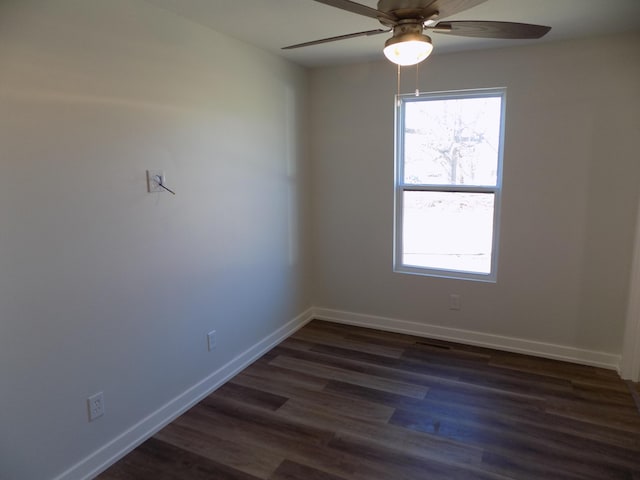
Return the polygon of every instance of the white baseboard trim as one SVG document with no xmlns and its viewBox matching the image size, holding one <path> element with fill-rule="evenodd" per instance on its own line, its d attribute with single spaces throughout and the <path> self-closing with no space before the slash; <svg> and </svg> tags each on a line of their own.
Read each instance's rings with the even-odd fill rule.
<svg viewBox="0 0 640 480">
<path fill-rule="evenodd" d="M 313 307 L 313 316 L 317 319 L 393 332 L 437 339 L 513 352 L 609 369 L 618 370 L 620 362 L 620 355 L 581 349 L 560 345 L 540 342 L 517 338 L 446 327 L 376 316 L 323 308 Z"/>
<path fill-rule="evenodd" d="M 287 323 L 259 342 L 240 354 L 207 377 L 185 391 L 93 453 L 76 464 L 58 476 L 53 480 L 88 480 L 93 478 L 204 398 L 276 345 L 313 319 L 313 309 L 310 308 Z"/>
</svg>

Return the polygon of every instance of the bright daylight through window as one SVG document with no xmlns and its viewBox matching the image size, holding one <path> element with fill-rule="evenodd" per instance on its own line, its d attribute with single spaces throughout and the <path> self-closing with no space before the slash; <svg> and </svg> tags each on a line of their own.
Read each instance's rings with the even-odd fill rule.
<svg viewBox="0 0 640 480">
<path fill-rule="evenodd" d="M 478 90 L 425 94 L 418 96 L 400 96 L 396 119 L 396 190 L 395 249 L 394 270 L 400 272 L 489 281 L 496 281 L 499 212 L 500 204 L 505 96 L 505 89 L 484 89 Z"/>
</svg>

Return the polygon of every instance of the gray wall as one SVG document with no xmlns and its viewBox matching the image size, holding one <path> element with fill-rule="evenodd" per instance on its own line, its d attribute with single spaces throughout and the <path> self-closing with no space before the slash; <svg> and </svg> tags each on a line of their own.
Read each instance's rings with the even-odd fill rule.
<svg viewBox="0 0 640 480">
<path fill-rule="evenodd" d="M 122 0 L 14 0 L 0 3 L 0 479 L 50 479 L 91 453 L 311 306 L 307 201 L 308 167 L 305 157 L 307 73 L 301 68 L 140 1 Z M 163 169 L 176 195 L 146 193 L 145 169 Z M 95 422 L 88 423 L 85 399 L 96 391 L 104 391 L 107 415 Z M 218 350 L 207 353 L 205 333 L 214 328 L 218 334 Z"/>
<path fill-rule="evenodd" d="M 621 353 L 640 174 L 637 141 L 640 118 L 640 36 L 636 34 L 571 42 L 433 56 L 420 69 L 420 87 L 423 92 L 484 87 L 507 87 L 506 134 L 498 281 L 491 284 L 392 273 L 393 211 L 393 140 L 396 69 L 386 62 L 318 69 L 312 73 L 312 146 L 315 261 L 315 305 L 321 307 L 616 354 Z M 415 68 L 404 69 L 402 92 L 415 91 Z M 462 311 L 448 310 L 449 293 L 462 294 Z"/>
</svg>

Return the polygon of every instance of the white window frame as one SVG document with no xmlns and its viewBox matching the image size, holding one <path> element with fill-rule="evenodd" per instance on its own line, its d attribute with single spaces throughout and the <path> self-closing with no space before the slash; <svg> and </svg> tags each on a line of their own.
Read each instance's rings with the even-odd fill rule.
<svg viewBox="0 0 640 480">
<path fill-rule="evenodd" d="M 504 145 L 506 100 L 506 87 L 425 93 L 417 96 L 409 94 L 397 96 L 396 101 L 395 126 L 395 180 L 394 262 L 393 267 L 394 272 L 428 276 L 489 282 L 497 282 L 497 276 L 502 186 L 503 156 Z M 407 103 L 432 99 L 444 100 L 462 98 L 485 98 L 487 97 L 501 97 L 501 103 L 497 175 L 495 186 L 411 184 L 404 184 L 404 117 L 405 107 Z M 456 270 L 431 268 L 407 265 L 403 264 L 403 203 L 405 191 L 443 192 L 462 193 L 490 193 L 494 195 L 494 207 L 492 249 L 491 255 L 490 270 L 489 274 Z"/>
</svg>

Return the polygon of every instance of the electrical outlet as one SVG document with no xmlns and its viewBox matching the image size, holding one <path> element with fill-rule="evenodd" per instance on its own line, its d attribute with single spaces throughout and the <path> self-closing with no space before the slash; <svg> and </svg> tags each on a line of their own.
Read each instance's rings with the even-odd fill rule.
<svg viewBox="0 0 640 480">
<path fill-rule="evenodd" d="M 147 170 L 147 187 L 149 193 L 162 192 L 166 191 L 159 185 L 163 185 L 166 183 L 166 179 L 163 170 Z"/>
<path fill-rule="evenodd" d="M 209 351 L 213 351 L 216 347 L 216 331 L 212 329 L 207 335 L 208 349 Z"/>
<path fill-rule="evenodd" d="M 449 309 L 452 310 L 461 310 L 461 296 L 458 294 L 450 294 L 449 299 Z"/>
<path fill-rule="evenodd" d="M 88 413 L 90 422 L 104 415 L 105 411 L 104 406 L 104 401 L 103 392 L 99 392 L 87 398 Z"/>
</svg>

